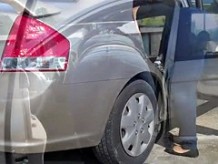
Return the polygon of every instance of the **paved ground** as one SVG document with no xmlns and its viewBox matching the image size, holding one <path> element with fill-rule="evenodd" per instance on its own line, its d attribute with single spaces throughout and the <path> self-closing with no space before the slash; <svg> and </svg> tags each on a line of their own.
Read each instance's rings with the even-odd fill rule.
<svg viewBox="0 0 218 164">
<path fill-rule="evenodd" d="M 204 137 L 199 139 L 199 143 L 198 146 L 200 155 L 196 158 L 191 158 L 175 156 L 169 154 L 165 152 L 164 151 L 165 148 L 159 145 L 155 145 L 151 154 L 146 163 L 153 164 L 175 164 L 173 163 L 180 164 L 218 164 L 218 138 L 208 137 L 210 138 L 204 138 Z"/>
</svg>

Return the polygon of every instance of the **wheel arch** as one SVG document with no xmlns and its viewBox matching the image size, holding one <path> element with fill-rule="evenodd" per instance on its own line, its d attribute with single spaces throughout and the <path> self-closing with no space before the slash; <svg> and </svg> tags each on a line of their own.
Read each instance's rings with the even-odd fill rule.
<svg viewBox="0 0 218 164">
<path fill-rule="evenodd" d="M 154 73 L 146 71 L 139 73 L 132 77 L 126 84 L 123 89 L 132 82 L 136 80 L 143 80 L 145 81 L 152 87 L 155 92 L 156 96 L 156 98 L 159 91 L 160 93 L 161 83 L 160 79 L 158 79 L 158 78 Z"/>
</svg>

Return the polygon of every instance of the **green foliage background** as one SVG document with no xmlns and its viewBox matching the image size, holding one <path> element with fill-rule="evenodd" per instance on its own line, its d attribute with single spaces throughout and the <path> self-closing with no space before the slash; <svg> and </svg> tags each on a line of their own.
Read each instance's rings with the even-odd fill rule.
<svg viewBox="0 0 218 164">
<path fill-rule="evenodd" d="M 158 16 L 160 17 L 145 18 L 138 21 L 139 26 L 154 27 L 160 27 L 164 26 L 165 21 L 165 17 L 163 16 Z"/>
</svg>

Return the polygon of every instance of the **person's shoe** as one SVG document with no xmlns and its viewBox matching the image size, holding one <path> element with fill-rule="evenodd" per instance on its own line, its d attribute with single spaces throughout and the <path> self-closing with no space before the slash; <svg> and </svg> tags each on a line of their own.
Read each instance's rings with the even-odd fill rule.
<svg viewBox="0 0 218 164">
<path fill-rule="evenodd" d="M 169 148 L 165 149 L 165 153 L 166 151 L 167 153 L 179 156 L 181 156 L 195 158 L 199 156 L 199 152 L 196 146 L 192 146 L 183 144 L 184 145 L 174 144 L 175 145 Z"/>
</svg>

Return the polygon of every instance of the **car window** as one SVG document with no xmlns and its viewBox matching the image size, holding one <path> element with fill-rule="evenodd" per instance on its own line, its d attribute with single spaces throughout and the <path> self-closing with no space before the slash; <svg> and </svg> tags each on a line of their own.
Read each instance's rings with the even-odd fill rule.
<svg viewBox="0 0 218 164">
<path fill-rule="evenodd" d="M 218 15 L 216 14 L 199 14 L 197 13 L 192 15 L 192 23 L 191 32 L 199 38 L 197 39 L 201 39 L 201 41 L 205 41 L 205 44 L 201 46 L 205 46 L 204 49 L 205 53 L 209 53 L 218 52 Z"/>
<path fill-rule="evenodd" d="M 214 13 L 218 13 L 218 1 L 216 0 L 205 0 L 201 1 L 203 2 L 203 9 L 206 11 Z"/>
<path fill-rule="evenodd" d="M 182 10 L 184 11 L 180 13 L 184 16 L 183 17 L 180 21 L 179 31 L 178 35 L 177 42 L 176 60 L 191 60 L 201 58 L 206 55 L 213 54 L 218 51 L 217 47 L 218 45 L 218 25 L 217 21 L 218 19 L 218 15 L 216 14 L 209 13 L 205 13 L 199 10 L 194 9 L 192 10 Z M 192 15 L 188 13 L 193 12 Z M 183 34 L 185 33 L 186 35 Z"/>
<path fill-rule="evenodd" d="M 214 13 L 218 13 L 218 0 L 202 0 L 202 6 L 203 10 L 209 12 Z M 194 7 L 198 7 L 196 5 L 196 0 L 190 0 L 190 4 Z"/>
</svg>

